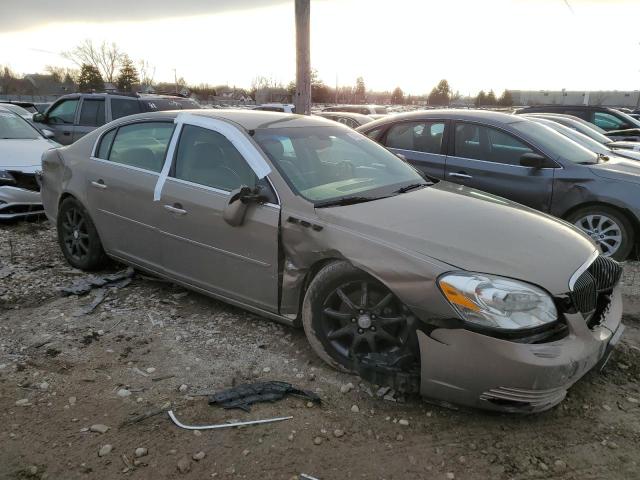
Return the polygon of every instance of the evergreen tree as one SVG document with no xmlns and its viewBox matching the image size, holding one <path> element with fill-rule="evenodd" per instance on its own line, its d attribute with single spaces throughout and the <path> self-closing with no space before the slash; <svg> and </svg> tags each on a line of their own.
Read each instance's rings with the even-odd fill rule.
<svg viewBox="0 0 640 480">
<path fill-rule="evenodd" d="M 355 96 L 355 103 L 364 103 L 366 98 L 366 89 L 363 77 L 358 77 L 356 81 Z"/>
<path fill-rule="evenodd" d="M 495 94 L 493 90 L 489 90 L 491 91 L 487 94 L 486 100 L 486 104 L 490 106 L 494 106 L 497 105 L 497 100 Z"/>
<path fill-rule="evenodd" d="M 119 74 L 117 78 L 117 87 L 119 91 L 127 92 L 131 90 L 133 86 L 140 83 L 138 72 L 132 60 L 126 55 L 124 55 L 122 60 Z"/>
<path fill-rule="evenodd" d="M 396 87 L 393 91 L 390 100 L 392 104 L 397 105 L 404 104 L 404 96 L 403 92 L 400 87 Z"/>
<path fill-rule="evenodd" d="M 499 100 L 499 104 L 502 106 L 508 107 L 513 106 L 513 98 L 511 94 L 508 90 L 504 90 L 504 91 Z"/>
<path fill-rule="evenodd" d="M 78 80 L 78 87 L 80 92 L 104 91 L 104 82 L 97 67 L 87 64 L 82 64 L 80 74 Z"/>
<path fill-rule="evenodd" d="M 446 79 L 444 79 L 439 82 L 437 86 L 433 88 L 431 92 L 428 97 L 428 103 L 431 105 L 440 105 L 442 106 L 449 105 L 451 98 L 451 89 Z"/>
<path fill-rule="evenodd" d="M 475 105 L 476 107 L 480 107 L 486 105 L 486 95 L 485 93 L 482 89 L 478 94 L 475 100 Z"/>
</svg>

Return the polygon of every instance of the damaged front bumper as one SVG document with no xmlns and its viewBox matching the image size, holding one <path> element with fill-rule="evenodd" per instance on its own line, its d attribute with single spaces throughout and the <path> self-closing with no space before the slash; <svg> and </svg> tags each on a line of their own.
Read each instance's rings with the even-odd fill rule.
<svg viewBox="0 0 640 480">
<path fill-rule="evenodd" d="M 41 215 L 44 213 L 40 192 L 11 186 L 0 186 L 0 220 L 6 220 Z"/>
<path fill-rule="evenodd" d="M 519 343 L 500 339 L 462 329 L 434 329 L 429 336 L 421 331 L 417 331 L 421 360 L 421 394 L 428 399 L 443 403 L 450 403 L 499 411 L 530 413 L 543 411 L 556 405 L 564 399 L 568 388 L 599 363 L 603 365 L 625 328 L 621 323 L 622 311 L 621 291 L 619 287 L 612 292 L 609 305 L 598 325 L 590 328 L 581 314 L 564 314 L 570 333 L 560 340 L 536 344 Z"/>
</svg>

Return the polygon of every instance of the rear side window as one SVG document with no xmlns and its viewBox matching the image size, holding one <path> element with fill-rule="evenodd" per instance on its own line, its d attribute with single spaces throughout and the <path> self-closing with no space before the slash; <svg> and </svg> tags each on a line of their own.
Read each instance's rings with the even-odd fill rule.
<svg viewBox="0 0 640 480">
<path fill-rule="evenodd" d="M 428 153 L 441 154 L 442 150 L 442 143 L 444 128 L 444 122 L 404 122 L 391 127 L 387 134 L 386 141 L 386 147 L 392 148 L 423 152 Z"/>
<path fill-rule="evenodd" d="M 113 98 L 111 101 L 111 108 L 112 120 L 114 120 L 126 116 L 141 113 L 141 107 L 139 101 L 135 99 L 120 99 Z"/>
<path fill-rule="evenodd" d="M 113 162 L 156 172 L 160 172 L 164 163 L 166 152 L 174 127 L 173 123 L 161 122 L 146 122 L 122 126 L 117 129 L 109 155 L 109 160 Z"/>
<path fill-rule="evenodd" d="M 243 185 L 254 187 L 257 183 L 257 177 L 245 160 L 229 140 L 223 135 L 214 131 L 191 125 L 185 125 L 180 136 L 175 163 L 175 178 L 206 186 L 228 191 L 233 190 Z"/>
<path fill-rule="evenodd" d="M 116 133 L 117 129 L 113 129 L 104 135 L 101 139 L 99 147 L 96 153 L 96 157 L 102 159 L 108 159 L 108 155 Z"/>
<path fill-rule="evenodd" d="M 143 100 L 143 102 L 148 111 L 161 111 L 174 110 L 197 109 L 201 108 L 199 104 L 192 99 L 186 98 L 160 98 L 156 99 L 149 99 Z"/>
<path fill-rule="evenodd" d="M 105 104 L 104 99 L 84 99 L 82 103 L 80 116 L 79 125 L 84 126 L 92 126 L 97 127 L 105 124 Z"/>
</svg>

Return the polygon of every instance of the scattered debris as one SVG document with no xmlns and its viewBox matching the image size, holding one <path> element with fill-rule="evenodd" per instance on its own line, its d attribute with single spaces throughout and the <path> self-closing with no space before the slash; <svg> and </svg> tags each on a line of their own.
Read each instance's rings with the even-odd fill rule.
<svg viewBox="0 0 640 480">
<path fill-rule="evenodd" d="M 193 454 L 192 456 L 193 460 L 198 461 L 202 460 L 204 459 L 206 455 L 204 451 L 200 451 L 198 452 Z"/>
<path fill-rule="evenodd" d="M 13 268 L 9 266 L 5 266 L 5 267 L 0 268 L 0 279 L 4 279 L 9 277 L 10 276 L 14 273 Z"/>
<path fill-rule="evenodd" d="M 183 424 L 175 417 L 173 411 L 169 410 L 168 414 L 171 419 L 178 427 L 189 430 L 200 430 L 219 429 L 235 427 L 240 426 L 270 423 L 292 419 L 292 416 L 271 418 L 271 419 L 254 420 L 241 422 L 228 423 L 213 425 L 191 426 Z"/>
<path fill-rule="evenodd" d="M 317 478 L 307 474 L 301 473 L 299 477 L 300 477 L 300 480 L 320 480 Z"/>
<path fill-rule="evenodd" d="M 103 424 L 95 424 L 91 426 L 89 430 L 92 432 L 104 434 L 105 433 L 109 430 L 109 427 Z"/>
<path fill-rule="evenodd" d="M 99 288 L 96 292 L 94 299 L 88 304 L 82 307 L 72 314 L 73 317 L 78 317 L 90 314 L 105 300 L 106 296 L 106 290 L 103 288 Z"/>
<path fill-rule="evenodd" d="M 133 268 L 130 267 L 125 270 L 120 271 L 115 273 L 101 276 L 91 275 L 81 279 L 75 280 L 70 286 L 60 288 L 61 293 L 66 296 L 71 295 L 83 295 L 95 288 L 107 287 L 122 288 L 128 285 L 135 273 Z"/>
<path fill-rule="evenodd" d="M 163 413 L 166 412 L 170 405 L 169 403 L 161 408 L 154 409 L 139 415 L 137 415 L 121 423 L 120 427 L 133 424 L 140 422 L 144 420 Z"/>
<path fill-rule="evenodd" d="M 218 404 L 227 409 L 238 408 L 248 412 L 252 404 L 260 402 L 273 402 L 281 399 L 288 395 L 299 397 L 310 401 L 317 404 L 321 403 L 320 397 L 314 393 L 310 391 L 299 389 L 288 383 L 275 381 L 267 381 L 241 385 L 213 394 L 209 396 L 209 404 Z"/>
</svg>

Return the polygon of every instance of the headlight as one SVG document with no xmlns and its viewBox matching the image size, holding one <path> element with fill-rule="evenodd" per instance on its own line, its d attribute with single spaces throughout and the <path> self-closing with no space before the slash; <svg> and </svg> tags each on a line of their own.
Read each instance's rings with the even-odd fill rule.
<svg viewBox="0 0 640 480">
<path fill-rule="evenodd" d="M 542 289 L 526 283 L 506 278 L 482 274 L 463 272 L 454 272 L 440 276 L 438 283 L 443 294 L 464 320 L 481 327 L 511 330 L 527 329 L 542 326 L 557 320 L 557 310 L 551 297 Z"/>
<path fill-rule="evenodd" d="M 5 170 L 0 170 L 0 185 L 8 185 L 13 184 L 15 183 L 15 179 L 11 173 Z"/>
</svg>

